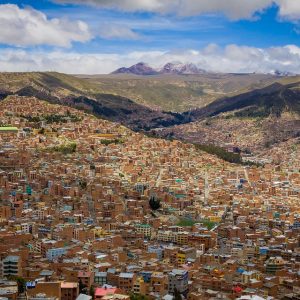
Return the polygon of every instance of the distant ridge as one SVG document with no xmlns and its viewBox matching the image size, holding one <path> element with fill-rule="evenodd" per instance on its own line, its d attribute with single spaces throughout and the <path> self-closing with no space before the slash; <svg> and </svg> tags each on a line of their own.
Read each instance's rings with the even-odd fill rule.
<svg viewBox="0 0 300 300">
<path fill-rule="evenodd" d="M 190 63 L 186 64 L 180 63 L 172 63 L 170 62 L 166 64 L 161 68 L 157 69 L 153 68 L 147 64 L 143 62 L 140 62 L 128 68 L 124 67 L 120 68 L 110 74 L 123 74 L 142 75 L 146 76 L 153 75 L 165 74 L 182 75 L 192 75 L 203 74 L 208 73 L 204 70 L 199 68 L 194 64 Z"/>
</svg>

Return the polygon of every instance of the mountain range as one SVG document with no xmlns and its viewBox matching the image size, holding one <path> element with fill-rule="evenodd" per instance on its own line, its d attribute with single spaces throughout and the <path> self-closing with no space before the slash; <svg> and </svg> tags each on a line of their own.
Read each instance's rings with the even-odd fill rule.
<svg viewBox="0 0 300 300">
<path fill-rule="evenodd" d="M 122 67 L 112 72 L 111 74 L 128 74 L 141 76 L 158 75 L 194 75 L 209 74 L 207 73 L 213 74 L 217 74 L 219 73 L 210 72 L 198 67 L 195 63 L 191 63 L 171 62 L 167 63 L 162 67 L 158 68 L 150 67 L 147 63 L 143 62 L 138 63 L 133 65 L 129 67 Z M 285 72 L 278 70 L 273 71 L 268 74 L 280 77 L 294 76 L 297 75 L 289 72 Z"/>
<path fill-rule="evenodd" d="M 178 75 L 192 75 L 203 74 L 208 73 L 204 70 L 199 68 L 194 64 L 190 63 L 186 64 L 178 63 L 169 63 L 165 64 L 162 68 L 153 68 L 151 67 L 147 64 L 143 62 L 140 62 L 128 68 L 124 67 L 120 68 L 113 72 L 111 73 L 114 74 L 123 74 L 144 75 L 144 76 L 151 75 L 167 74 Z"/>
</svg>

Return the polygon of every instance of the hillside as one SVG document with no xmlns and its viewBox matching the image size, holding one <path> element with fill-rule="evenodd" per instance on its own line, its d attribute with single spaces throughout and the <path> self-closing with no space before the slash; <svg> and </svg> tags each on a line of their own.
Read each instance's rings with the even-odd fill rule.
<svg viewBox="0 0 300 300">
<path fill-rule="evenodd" d="M 164 75 L 140 76 L 129 74 L 103 75 L 78 75 L 77 77 L 86 80 L 96 86 L 104 93 L 119 95 L 129 98 L 138 103 L 154 109 L 177 112 L 181 112 L 205 106 L 214 101 L 225 96 L 231 96 L 242 93 L 271 84 L 281 78 L 272 75 L 254 74 L 213 74 L 207 73 L 195 75 L 179 75 L 173 74 L 170 70 L 170 73 Z"/>
<path fill-rule="evenodd" d="M 0 73 L 0 99 L 4 99 L 7 96 L 12 94 L 31 97 L 32 96 L 42 100 L 46 100 L 52 103 L 67 105 L 86 110 L 102 118 L 118 122 L 135 130 L 146 130 L 152 127 L 168 126 L 184 122 L 185 117 L 178 114 L 161 112 L 155 111 L 142 105 L 136 103 L 125 97 L 102 92 L 100 88 L 96 85 L 87 81 L 68 75 L 57 73 Z"/>
<path fill-rule="evenodd" d="M 0 99 L 5 99 L 6 95 L 33 96 L 42 100 L 81 109 L 105 119 L 120 123 L 134 130 L 152 130 L 160 127 L 159 135 L 166 137 L 172 137 L 202 144 L 213 143 L 223 147 L 231 146 L 244 148 L 264 148 L 280 141 L 298 136 L 299 132 L 298 124 L 300 108 L 300 81 L 298 77 L 278 78 L 278 82 L 237 95 L 224 97 L 213 102 L 204 107 L 182 113 L 174 113 L 154 110 L 149 107 L 136 103 L 126 96 L 103 92 L 103 86 L 92 81 L 68 75 L 56 73 L 0 73 Z M 138 88 L 146 90 L 154 82 L 153 91 L 164 92 L 164 87 L 176 94 L 176 89 L 169 87 L 167 83 L 171 81 L 178 84 L 184 80 L 186 84 L 199 84 L 211 82 L 212 78 L 207 75 L 200 76 L 154 76 L 148 79 L 128 77 L 121 78 L 112 75 L 103 79 L 107 85 L 118 87 L 121 93 L 126 94 L 126 89 L 121 89 L 122 85 L 134 82 Z M 240 84 L 249 83 L 249 78 L 257 80 L 257 76 L 267 76 L 260 78 L 268 79 L 267 75 L 236 75 L 229 74 L 216 76 L 213 80 L 227 91 Z M 178 86 L 179 90 L 186 91 L 186 87 Z M 248 138 L 253 135 L 253 140 Z M 231 139 L 234 135 L 237 139 Z M 276 132 L 272 129 L 276 128 Z"/>
<path fill-rule="evenodd" d="M 216 115 L 225 112 L 240 110 L 234 114 L 237 117 L 267 117 L 270 115 L 280 116 L 285 111 L 300 113 L 300 81 L 285 84 L 283 83 L 277 82 L 266 87 L 258 89 L 232 97 L 228 97 L 215 101 L 207 106 L 184 114 L 189 115 L 194 119 L 197 119 Z"/>
<path fill-rule="evenodd" d="M 232 97 L 225 98 L 218 100 L 203 108 L 184 113 L 185 116 L 191 118 L 194 122 L 176 126 L 157 131 L 157 135 L 169 137 L 205 145 L 212 144 L 236 151 L 242 151 L 246 155 L 253 153 L 256 155 L 265 153 L 268 158 L 268 153 L 275 145 L 283 147 L 285 142 L 295 143 L 299 143 L 300 131 L 300 82 L 298 77 L 288 79 L 284 79 L 267 87 Z"/>
</svg>

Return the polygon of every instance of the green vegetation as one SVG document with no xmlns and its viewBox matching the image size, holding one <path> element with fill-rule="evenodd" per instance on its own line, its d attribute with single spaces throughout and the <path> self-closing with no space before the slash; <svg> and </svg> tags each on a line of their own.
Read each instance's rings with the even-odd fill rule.
<svg viewBox="0 0 300 300">
<path fill-rule="evenodd" d="M 141 294 L 137 294 L 131 293 L 130 296 L 130 300 L 148 300 L 147 296 Z"/>
<path fill-rule="evenodd" d="M 155 196 L 151 196 L 149 200 L 149 204 L 152 210 L 154 210 L 154 211 L 159 209 L 161 206 L 160 199 L 159 199 Z"/>
<path fill-rule="evenodd" d="M 196 222 L 194 220 L 188 219 L 181 219 L 177 224 L 177 226 L 185 227 L 189 227 L 193 226 Z"/>
<path fill-rule="evenodd" d="M 79 293 L 82 294 L 86 294 L 87 296 L 88 291 L 88 287 L 84 284 L 83 283 L 81 279 L 79 281 Z"/>
<path fill-rule="evenodd" d="M 260 167 L 264 166 L 262 164 L 249 161 L 243 161 L 242 158 L 241 154 L 239 153 L 230 152 L 221 147 L 210 144 L 209 145 L 195 144 L 196 148 L 203 151 L 213 155 L 215 155 L 221 159 L 231 163 L 233 163 L 248 166 L 253 166 Z"/>
<path fill-rule="evenodd" d="M 182 300 L 182 297 L 180 293 L 177 289 L 176 287 L 174 290 L 174 300 Z"/>
<path fill-rule="evenodd" d="M 125 142 L 121 139 L 115 139 L 111 140 L 105 139 L 103 140 L 101 140 L 101 144 L 108 146 L 108 145 L 113 144 L 122 144 Z"/>
<path fill-rule="evenodd" d="M 170 77 L 161 77 L 152 79 L 141 76 L 138 79 L 134 78 L 119 78 L 115 76 L 110 79 L 106 78 L 95 78 L 88 79 L 90 83 L 97 84 L 104 94 L 105 93 L 124 96 L 134 101 L 139 104 L 162 109 L 166 111 L 185 111 L 191 108 L 201 107 L 216 99 L 216 96 L 212 93 L 204 93 L 205 84 L 199 78 L 199 82 L 190 80 L 185 77 L 176 77 L 176 81 Z M 186 101 L 182 101 L 183 98 Z"/>
<path fill-rule="evenodd" d="M 87 181 L 80 179 L 79 184 L 80 188 L 83 189 L 83 190 L 87 188 Z"/>
<path fill-rule="evenodd" d="M 77 144 L 74 142 L 70 143 L 57 146 L 50 148 L 50 151 L 60 152 L 61 153 L 67 155 L 65 154 L 70 154 L 75 153 L 77 148 Z"/>
<path fill-rule="evenodd" d="M 91 298 L 94 299 L 95 295 L 95 289 L 93 285 L 92 284 L 89 290 L 89 295 L 93 297 Z"/>
<path fill-rule="evenodd" d="M 20 117 L 24 118 L 30 122 L 33 123 L 38 123 L 43 121 L 47 123 L 47 124 L 60 123 L 67 123 L 68 121 L 75 122 L 80 122 L 82 119 L 79 117 L 75 115 L 68 113 L 63 115 L 58 114 L 54 114 L 37 116 L 21 115 Z"/>
<path fill-rule="evenodd" d="M 216 100 L 226 95 L 228 96 L 248 91 L 249 89 L 258 88 L 274 80 L 271 76 L 254 74 L 244 75 L 229 75 L 231 74 L 222 75 L 217 79 L 214 74 L 211 76 L 207 74 L 203 76 L 199 75 L 186 75 L 180 76 L 176 75 L 144 76 L 136 76 L 121 74 L 122 75 L 92 76 L 79 76 L 87 82 L 92 84 L 100 89 L 102 93 L 121 95 L 133 100 L 137 103 L 155 108 L 159 108 L 165 111 L 182 112 L 195 108 L 203 107 Z"/>
<path fill-rule="evenodd" d="M 0 127 L 10 127 L 12 126 L 5 123 L 0 122 Z"/>
<path fill-rule="evenodd" d="M 207 153 L 215 155 L 220 158 L 228 162 L 233 163 L 239 164 L 243 164 L 242 158 L 240 154 L 238 153 L 229 152 L 223 148 L 221 147 L 210 144 L 211 145 L 205 145 L 197 144 L 195 145 L 197 149 L 207 152 Z"/>
<path fill-rule="evenodd" d="M 201 224 L 203 224 L 203 226 L 207 227 L 208 230 L 210 230 L 218 224 L 218 223 L 210 221 L 211 220 L 206 219 L 204 220 L 203 221 L 202 219 Z"/>
<path fill-rule="evenodd" d="M 11 131 L 18 132 L 18 128 L 17 127 L 5 126 L 1 126 L 0 129 L 0 131 L 4 132 L 7 131 Z"/>
<path fill-rule="evenodd" d="M 42 135 L 45 134 L 45 128 L 42 128 L 37 132 Z"/>
<path fill-rule="evenodd" d="M 268 117 L 271 113 L 270 109 L 267 108 L 263 106 L 263 107 L 258 108 L 258 106 L 255 110 L 253 107 L 249 107 L 238 112 L 234 113 L 234 117 L 239 118 L 257 118 L 259 119 Z"/>
<path fill-rule="evenodd" d="M 18 292 L 20 293 L 24 293 L 26 286 L 26 281 L 23 277 L 10 275 L 9 277 L 8 275 L 8 279 L 13 281 L 17 282 L 18 288 Z"/>
<path fill-rule="evenodd" d="M 185 227 L 191 227 L 198 222 L 193 220 L 191 219 L 186 218 L 182 218 L 176 225 L 178 226 Z M 210 230 L 218 224 L 218 223 L 210 221 L 211 220 L 205 219 L 199 222 L 200 223 L 209 230 Z"/>
</svg>

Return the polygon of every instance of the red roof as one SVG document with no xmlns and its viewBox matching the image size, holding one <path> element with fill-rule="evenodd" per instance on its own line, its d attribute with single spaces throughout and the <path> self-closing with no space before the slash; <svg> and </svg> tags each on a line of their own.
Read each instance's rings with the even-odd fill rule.
<svg viewBox="0 0 300 300">
<path fill-rule="evenodd" d="M 237 286 L 233 288 L 234 292 L 239 293 L 241 293 L 243 291 L 241 287 Z"/>
<path fill-rule="evenodd" d="M 101 297 L 105 296 L 109 294 L 113 294 L 116 293 L 117 289 L 118 288 L 113 287 L 115 288 L 96 288 L 95 293 L 95 298 L 96 296 Z"/>
</svg>

